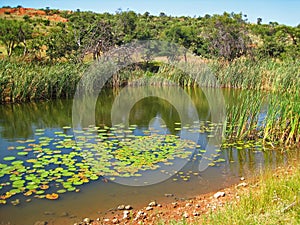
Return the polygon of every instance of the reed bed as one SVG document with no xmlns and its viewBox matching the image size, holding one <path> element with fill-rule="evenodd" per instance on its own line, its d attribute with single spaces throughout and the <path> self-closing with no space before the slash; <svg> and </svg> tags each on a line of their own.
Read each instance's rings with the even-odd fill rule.
<svg viewBox="0 0 300 225">
<path fill-rule="evenodd" d="M 72 98 L 77 84 L 85 66 L 66 63 L 58 63 L 54 65 L 44 65 L 21 62 L 0 61 L 0 90 L 1 102 L 23 102 L 27 101 L 51 99 L 64 98 Z"/>
<path fill-rule="evenodd" d="M 299 145 L 300 141 L 300 93 L 300 60 L 275 61 L 270 59 L 266 60 L 254 61 L 247 59 L 239 59 L 229 64 L 213 61 L 207 63 L 208 67 L 214 74 L 219 86 L 224 87 L 244 89 L 251 89 L 239 97 L 238 105 L 227 105 L 227 128 L 225 134 L 226 140 L 236 140 L 260 138 L 272 145 L 280 144 L 287 145 Z M 77 84 L 88 65 L 63 62 L 49 65 L 45 64 L 30 63 L 2 60 L 0 64 L 0 102 L 21 102 L 37 100 L 64 98 L 72 98 L 75 92 Z M 156 70 L 149 70 L 143 65 L 137 65 L 127 68 L 112 76 L 106 83 L 106 87 L 118 87 L 126 85 L 137 86 L 147 85 L 166 86 L 175 84 L 186 87 L 198 86 L 199 81 L 192 76 L 189 76 L 175 66 L 156 63 L 149 66 L 155 65 Z M 204 74 L 200 79 L 202 86 L 212 86 L 212 80 Z M 266 110 L 262 109 L 262 105 L 267 105 Z M 204 69 L 203 73 L 209 72 Z"/>
</svg>

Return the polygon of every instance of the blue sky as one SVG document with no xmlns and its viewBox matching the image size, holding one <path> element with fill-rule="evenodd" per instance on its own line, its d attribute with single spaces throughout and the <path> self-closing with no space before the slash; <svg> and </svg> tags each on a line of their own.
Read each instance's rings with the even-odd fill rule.
<svg viewBox="0 0 300 225">
<path fill-rule="evenodd" d="M 82 10 L 88 10 L 98 12 L 108 12 L 113 13 L 120 8 L 124 11 L 128 9 L 139 13 L 143 13 L 147 11 L 154 15 L 158 15 L 161 11 L 168 15 L 179 16 L 183 15 L 188 16 L 203 16 L 206 14 L 222 14 L 224 11 L 229 12 L 242 13 L 247 15 L 250 22 L 255 22 L 258 17 L 263 18 L 263 23 L 267 23 L 271 21 L 276 21 L 280 23 L 295 26 L 300 25 L 300 0 L 264 0 L 266 1 L 256 0 L 249 1 L 241 0 L 162 0 L 139 0 L 89 0 L 0 0 L 0 6 L 8 5 L 13 6 L 21 5 L 24 7 L 43 8 L 48 7 L 56 9 L 67 9 L 74 10 L 78 9 Z"/>
</svg>

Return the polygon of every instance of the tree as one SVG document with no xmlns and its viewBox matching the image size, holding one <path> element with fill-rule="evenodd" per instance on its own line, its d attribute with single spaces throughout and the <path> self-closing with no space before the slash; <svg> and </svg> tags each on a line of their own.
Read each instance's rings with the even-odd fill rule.
<svg viewBox="0 0 300 225">
<path fill-rule="evenodd" d="M 51 61 L 55 61 L 62 58 L 72 59 L 75 45 L 72 33 L 69 29 L 60 27 L 56 27 L 51 29 L 49 34 L 44 37 L 44 45 L 48 46 L 46 51 L 47 55 Z"/>
<path fill-rule="evenodd" d="M 246 26 L 246 22 L 242 18 L 242 14 L 231 14 L 225 13 L 221 16 L 213 16 L 209 22 L 208 20 L 208 25 L 205 31 L 204 35 L 210 43 L 209 49 L 211 54 L 217 56 L 221 57 L 229 61 L 247 54 L 249 50 L 250 43 L 251 45 L 251 40 L 248 35 L 248 31 Z"/>
<path fill-rule="evenodd" d="M 124 12 L 120 10 L 121 11 L 118 11 L 116 15 L 117 19 L 117 23 L 115 33 L 118 37 L 118 39 L 122 39 L 125 42 L 130 42 L 134 37 L 136 27 L 137 15 L 136 13 L 132 11 L 128 11 Z M 121 44 L 121 41 L 120 43 L 117 44 Z"/>
<path fill-rule="evenodd" d="M 176 24 L 165 31 L 165 33 L 167 41 L 173 42 L 177 43 L 182 46 L 186 49 L 189 49 L 194 41 L 193 32 L 190 28 L 191 27 L 182 26 L 182 27 L 177 24 Z M 184 55 L 185 61 L 187 61 L 187 57 L 186 55 L 187 51 L 183 51 Z"/>
<path fill-rule="evenodd" d="M 27 39 L 31 38 L 32 30 L 30 26 L 22 21 L 0 19 L 0 40 L 5 46 L 7 51 L 7 55 L 10 57 L 12 54 L 14 49 L 21 43 L 23 43 L 24 47 L 24 55 L 27 51 L 26 46 L 27 46 L 26 41 Z"/>
</svg>

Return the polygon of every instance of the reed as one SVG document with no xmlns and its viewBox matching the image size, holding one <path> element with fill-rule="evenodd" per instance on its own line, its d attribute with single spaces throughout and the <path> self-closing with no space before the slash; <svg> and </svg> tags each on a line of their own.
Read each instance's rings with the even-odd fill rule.
<svg viewBox="0 0 300 225">
<path fill-rule="evenodd" d="M 213 61 L 208 63 L 221 87 L 227 87 L 245 89 L 251 89 L 240 96 L 240 104 L 232 106 L 227 105 L 227 128 L 225 134 L 226 139 L 231 140 L 252 139 L 259 138 L 271 144 L 294 145 L 300 142 L 300 127 L 299 123 L 300 107 L 300 75 L 299 71 L 300 65 L 299 60 L 287 61 L 262 60 L 255 62 L 248 59 L 238 59 L 230 64 Z M 67 62 L 62 62 L 50 65 L 46 64 L 30 63 L 2 60 L 0 64 L 0 102 L 21 102 L 39 100 L 63 98 L 72 98 L 75 92 L 77 84 L 88 65 L 84 64 L 74 64 Z M 186 74 L 175 66 L 155 62 L 146 66 L 142 64 L 126 68 L 113 76 L 106 83 L 106 87 L 118 87 L 126 85 L 137 86 L 149 85 L 166 86 L 175 84 L 187 87 L 197 86 L 200 82 L 201 86 L 210 86 L 214 84 L 205 74 L 208 70 L 196 71 L 194 67 L 188 69 L 204 75 L 196 78 Z M 262 105 L 266 105 L 267 110 L 262 110 Z M 154 70 L 148 68 L 159 68 Z M 263 90 L 267 90 L 266 94 Z"/>
<path fill-rule="evenodd" d="M 41 100 L 63 98 L 72 98 L 77 84 L 83 71 L 85 66 L 66 63 L 58 63 L 54 65 L 43 65 L 30 63 L 1 61 L 0 64 L 0 90 L 1 102 L 20 102 L 37 100 Z"/>
</svg>

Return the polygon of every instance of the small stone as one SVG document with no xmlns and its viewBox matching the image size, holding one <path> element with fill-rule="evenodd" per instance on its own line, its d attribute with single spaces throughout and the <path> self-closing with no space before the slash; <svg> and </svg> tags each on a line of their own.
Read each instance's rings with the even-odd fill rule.
<svg viewBox="0 0 300 225">
<path fill-rule="evenodd" d="M 186 203 L 186 205 L 184 206 L 189 207 L 193 205 L 190 203 Z"/>
<path fill-rule="evenodd" d="M 241 177 L 240 180 L 243 181 L 246 179 L 243 177 Z"/>
<path fill-rule="evenodd" d="M 44 214 L 47 215 L 54 215 L 54 212 L 50 211 L 45 211 Z"/>
<path fill-rule="evenodd" d="M 107 218 L 103 219 L 104 222 L 108 222 L 111 221 Z"/>
<path fill-rule="evenodd" d="M 198 212 L 194 211 L 193 214 L 193 216 L 199 216 L 201 214 Z"/>
<path fill-rule="evenodd" d="M 198 204 L 194 205 L 197 207 L 195 208 L 200 208 L 200 205 Z"/>
<path fill-rule="evenodd" d="M 188 218 L 189 216 L 187 212 L 184 212 L 183 215 L 184 218 Z"/>
<path fill-rule="evenodd" d="M 126 210 L 123 212 L 123 219 L 129 219 L 129 217 L 130 211 Z"/>
<path fill-rule="evenodd" d="M 125 205 L 120 205 L 116 208 L 119 210 L 124 210 L 125 209 Z"/>
<path fill-rule="evenodd" d="M 112 221 L 113 224 L 115 224 L 119 223 L 119 220 L 116 218 L 115 217 Z"/>
<path fill-rule="evenodd" d="M 132 206 L 131 205 L 127 205 L 124 207 L 127 211 L 128 210 L 132 209 Z"/>
<path fill-rule="evenodd" d="M 157 207 L 162 207 L 162 205 L 161 204 L 157 204 Z"/>
<path fill-rule="evenodd" d="M 100 218 L 97 218 L 96 221 L 100 221 Z"/>
<path fill-rule="evenodd" d="M 246 187 L 248 184 L 245 182 L 243 182 L 239 184 L 238 183 L 237 187 Z"/>
<path fill-rule="evenodd" d="M 91 219 L 87 217 L 88 218 L 84 218 L 83 221 L 85 224 L 89 224 L 91 221 Z"/>
<path fill-rule="evenodd" d="M 164 194 L 165 197 L 173 197 L 175 195 L 168 193 Z"/>
<path fill-rule="evenodd" d="M 145 218 L 146 215 L 147 214 L 142 211 L 138 211 L 136 216 L 134 220 L 136 221 L 137 220 L 143 218 L 141 219 Z"/>
<path fill-rule="evenodd" d="M 172 204 L 174 209 L 175 208 L 179 205 L 178 204 L 177 202 L 173 202 Z"/>
<path fill-rule="evenodd" d="M 149 203 L 148 206 L 153 207 L 157 206 L 157 205 L 156 201 L 153 201 Z"/>
<path fill-rule="evenodd" d="M 67 217 L 69 215 L 68 212 L 64 212 L 59 215 L 62 217 Z"/>
<path fill-rule="evenodd" d="M 224 197 L 225 196 L 225 192 L 218 192 L 214 194 L 214 198 L 219 199 L 217 198 Z"/>
<path fill-rule="evenodd" d="M 47 222 L 45 221 L 37 221 L 33 224 L 36 225 L 47 225 Z"/>
<path fill-rule="evenodd" d="M 31 202 L 33 200 L 31 199 L 26 199 L 26 202 Z"/>
<path fill-rule="evenodd" d="M 147 206 L 145 210 L 148 211 L 152 210 L 154 208 L 150 206 Z"/>
</svg>

